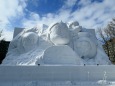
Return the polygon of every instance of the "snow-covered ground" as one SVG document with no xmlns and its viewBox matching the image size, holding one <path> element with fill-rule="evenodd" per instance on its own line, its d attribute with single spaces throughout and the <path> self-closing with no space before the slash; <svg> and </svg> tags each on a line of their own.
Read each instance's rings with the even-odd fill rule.
<svg viewBox="0 0 115 86">
<path fill-rule="evenodd" d="M 115 66 L 96 66 L 74 66 L 58 66 L 60 65 L 55 66 L 51 66 L 45 65 L 47 66 L 0 66 L 0 86 L 115 86 Z"/>
<path fill-rule="evenodd" d="M 0 83 L 0 86 L 115 86 L 115 81 L 104 81 L 90 82 L 84 82 L 86 81 L 82 82 L 73 81 L 75 82 L 69 81 L 64 81 L 66 82 L 60 81 L 51 81 L 53 82 L 47 81 L 32 81 L 30 82 L 27 81 L 23 82 L 9 82 L 5 83 L 4 81 L 4 83 Z"/>
</svg>

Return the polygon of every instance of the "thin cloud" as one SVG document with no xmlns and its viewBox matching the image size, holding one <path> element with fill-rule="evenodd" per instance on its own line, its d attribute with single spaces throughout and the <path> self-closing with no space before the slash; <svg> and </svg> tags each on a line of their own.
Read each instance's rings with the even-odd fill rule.
<svg viewBox="0 0 115 86">
<path fill-rule="evenodd" d="M 81 25 L 87 28 L 96 28 L 101 26 L 105 26 L 113 17 L 115 17 L 113 14 L 115 14 L 115 8 L 113 8 L 115 3 L 115 1 L 111 0 L 105 0 L 101 2 L 92 2 L 89 0 L 88 0 L 84 2 L 84 0 L 80 0 L 79 3 L 75 4 L 77 1 L 78 0 L 67 0 L 64 5 L 63 5 L 61 9 L 59 9 L 57 14 L 50 13 L 50 17 L 49 15 L 48 17 L 49 14 L 45 14 L 47 15 L 40 18 L 42 19 L 38 19 L 38 20 L 34 22 L 44 23 L 45 24 L 49 24 L 55 21 L 61 21 L 61 20 L 65 22 L 68 22 L 74 20 L 72 21 L 77 20 L 79 22 L 80 22 Z M 81 5 L 81 7 L 73 12 L 71 13 L 73 5 L 74 6 L 76 5 Z M 28 20 L 23 22 L 25 22 L 32 21 L 27 19 Z M 109 12 L 106 11 L 109 9 Z"/>
<path fill-rule="evenodd" d="M 13 29 L 11 28 L 15 28 L 12 26 L 12 21 L 15 21 L 13 20 L 20 17 L 25 14 L 24 13 L 23 11 L 26 5 L 25 2 L 25 0 L 11 0 L 13 1 L 9 0 L 0 0 L 0 22 L 1 20 L 0 25 L 0 29 L 2 29 L 4 33 L 5 38 L 4 36 L 4 38 L 7 40 L 11 40 L 12 38 Z"/>
</svg>

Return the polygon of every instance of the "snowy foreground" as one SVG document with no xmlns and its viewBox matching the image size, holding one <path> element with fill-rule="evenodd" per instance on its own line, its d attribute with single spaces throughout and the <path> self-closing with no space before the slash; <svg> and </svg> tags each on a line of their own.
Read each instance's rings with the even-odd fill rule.
<svg viewBox="0 0 115 86">
<path fill-rule="evenodd" d="M 46 65 L 48 66 L 0 66 L 0 86 L 115 86 L 115 66 L 96 66 L 74 66 L 76 65 L 70 66 L 50 66 Z"/>
<path fill-rule="evenodd" d="M 107 82 L 105 81 L 91 82 L 81 82 L 73 81 L 75 82 L 67 81 L 64 82 L 60 81 L 55 81 L 51 82 L 45 81 L 32 81 L 30 82 L 15 82 L 5 83 L 1 83 L 1 85 L 0 86 L 115 86 L 115 82 L 111 81 Z"/>
</svg>

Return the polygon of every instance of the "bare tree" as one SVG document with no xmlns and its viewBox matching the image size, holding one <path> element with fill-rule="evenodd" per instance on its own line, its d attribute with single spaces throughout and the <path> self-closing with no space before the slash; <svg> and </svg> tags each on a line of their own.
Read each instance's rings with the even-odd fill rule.
<svg viewBox="0 0 115 86">
<path fill-rule="evenodd" d="M 102 40 L 104 43 L 104 48 L 108 56 L 109 56 L 111 61 L 114 62 L 115 62 L 115 19 L 111 19 L 113 20 L 108 24 L 106 28 L 99 28 L 98 30 L 99 34 L 102 39 Z"/>
<path fill-rule="evenodd" d="M 98 32 L 101 38 L 101 40 L 100 41 L 104 43 L 104 48 L 108 56 L 110 56 L 109 49 L 109 43 L 106 41 L 108 41 L 108 37 L 104 31 L 104 28 L 98 28 Z"/>
<path fill-rule="evenodd" d="M 114 20 L 110 22 L 107 26 L 105 30 L 106 36 L 107 34 L 110 39 L 111 39 L 115 38 L 115 19 L 112 19 Z"/>
</svg>

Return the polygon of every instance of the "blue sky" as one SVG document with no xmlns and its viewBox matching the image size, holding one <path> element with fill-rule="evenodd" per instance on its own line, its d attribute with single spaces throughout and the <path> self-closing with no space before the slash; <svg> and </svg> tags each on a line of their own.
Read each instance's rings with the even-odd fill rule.
<svg viewBox="0 0 115 86">
<path fill-rule="evenodd" d="M 14 27 L 22 27 L 31 28 L 37 26 L 42 26 L 42 24 L 50 25 L 51 23 L 58 22 L 62 20 L 64 22 L 78 21 L 79 22 L 81 26 L 88 28 L 92 28 L 96 29 L 100 27 L 105 27 L 108 22 L 112 20 L 111 19 L 115 17 L 115 0 L 0 0 L 0 29 L 3 29 L 4 35 L 6 40 L 11 40 L 12 38 Z"/>
</svg>

